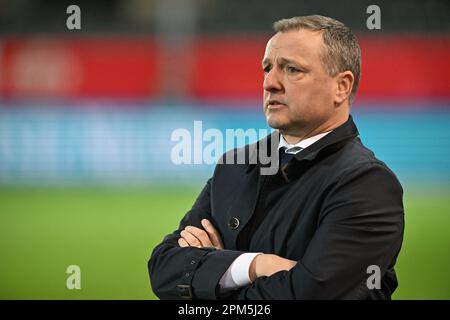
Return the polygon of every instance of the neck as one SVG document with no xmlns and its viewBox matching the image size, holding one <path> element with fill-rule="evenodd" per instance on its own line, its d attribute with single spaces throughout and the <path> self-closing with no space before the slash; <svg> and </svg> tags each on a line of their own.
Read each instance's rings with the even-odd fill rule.
<svg viewBox="0 0 450 320">
<path fill-rule="evenodd" d="M 284 132 L 280 131 L 280 132 L 287 143 L 292 144 L 296 144 L 301 141 L 319 134 L 327 132 L 333 130 L 338 127 L 345 123 L 348 119 L 349 114 L 345 114 L 347 115 L 342 116 L 338 119 L 329 120 L 310 130 L 305 132 Z"/>
</svg>

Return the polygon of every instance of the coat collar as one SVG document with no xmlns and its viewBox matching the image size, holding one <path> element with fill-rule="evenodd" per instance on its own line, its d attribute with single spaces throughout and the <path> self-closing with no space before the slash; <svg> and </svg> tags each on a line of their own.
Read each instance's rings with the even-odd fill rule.
<svg viewBox="0 0 450 320">
<path fill-rule="evenodd" d="M 349 116 L 348 120 L 343 124 L 335 129 L 324 137 L 314 143 L 295 155 L 295 159 L 299 161 L 309 160 L 310 161 L 314 160 L 317 156 L 326 150 L 330 149 L 332 150 L 341 146 L 341 142 L 344 142 L 358 136 L 359 133 L 355 123 L 354 123 L 352 115 Z M 252 170 L 256 166 L 269 166 L 269 164 L 262 164 L 259 160 L 258 153 L 262 153 L 271 156 L 271 147 L 271 142 L 276 142 L 276 146 L 278 146 L 280 135 L 277 130 L 276 131 L 257 142 L 257 147 L 252 150 L 249 157 L 250 163 L 249 167 L 247 169 L 247 173 Z"/>
<path fill-rule="evenodd" d="M 294 156 L 298 160 L 314 160 L 317 156 L 322 150 L 343 141 L 351 139 L 358 136 L 359 134 L 358 130 L 355 124 L 351 115 L 350 114 L 348 119 L 345 123 L 338 127 L 324 137 L 308 147 Z"/>
</svg>

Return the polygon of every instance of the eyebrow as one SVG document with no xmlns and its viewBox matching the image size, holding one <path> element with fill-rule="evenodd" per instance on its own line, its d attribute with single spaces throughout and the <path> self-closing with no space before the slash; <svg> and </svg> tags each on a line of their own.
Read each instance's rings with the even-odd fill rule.
<svg viewBox="0 0 450 320">
<path fill-rule="evenodd" d="M 270 63 L 270 59 L 268 58 L 266 58 L 262 60 L 262 65 L 263 67 Z"/>
<path fill-rule="evenodd" d="M 298 65 L 302 67 L 304 66 L 303 64 L 294 60 L 286 58 L 281 57 L 281 58 L 276 59 L 278 60 L 278 64 L 282 65 L 291 64 Z M 263 67 L 271 63 L 271 59 L 269 58 L 265 58 L 264 60 L 263 58 L 262 65 Z"/>
</svg>

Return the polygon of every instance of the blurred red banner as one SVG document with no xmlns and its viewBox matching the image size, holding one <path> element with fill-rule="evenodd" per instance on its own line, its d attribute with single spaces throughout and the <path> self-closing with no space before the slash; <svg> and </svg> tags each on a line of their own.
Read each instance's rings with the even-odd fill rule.
<svg viewBox="0 0 450 320">
<path fill-rule="evenodd" d="M 260 61 L 264 52 L 266 39 L 256 38 L 223 37 L 219 38 L 199 38 L 188 48 L 174 52 L 163 50 L 156 40 L 144 38 L 13 38 L 0 41 L 0 95 L 4 97 L 32 97 L 85 98 L 93 97 L 110 98 L 152 98 L 170 95 L 170 79 L 178 80 L 177 68 L 166 68 L 164 64 L 176 62 L 176 66 L 183 66 L 185 74 L 182 78 L 185 83 L 183 93 L 187 98 L 202 99 L 261 99 L 263 74 Z M 358 98 L 412 99 L 419 98 L 450 99 L 450 38 L 445 36 L 360 36 L 363 66 Z M 166 70 L 171 70 L 169 74 L 162 74 Z"/>
</svg>

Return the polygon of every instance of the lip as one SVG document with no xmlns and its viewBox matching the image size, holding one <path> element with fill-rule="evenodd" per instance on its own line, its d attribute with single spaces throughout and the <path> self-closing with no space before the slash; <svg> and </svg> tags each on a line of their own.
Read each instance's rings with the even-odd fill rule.
<svg viewBox="0 0 450 320">
<path fill-rule="evenodd" d="M 269 100 L 268 104 L 267 105 L 267 110 L 275 110 L 280 109 L 286 107 L 286 104 L 279 102 L 281 101 L 275 100 Z"/>
</svg>

